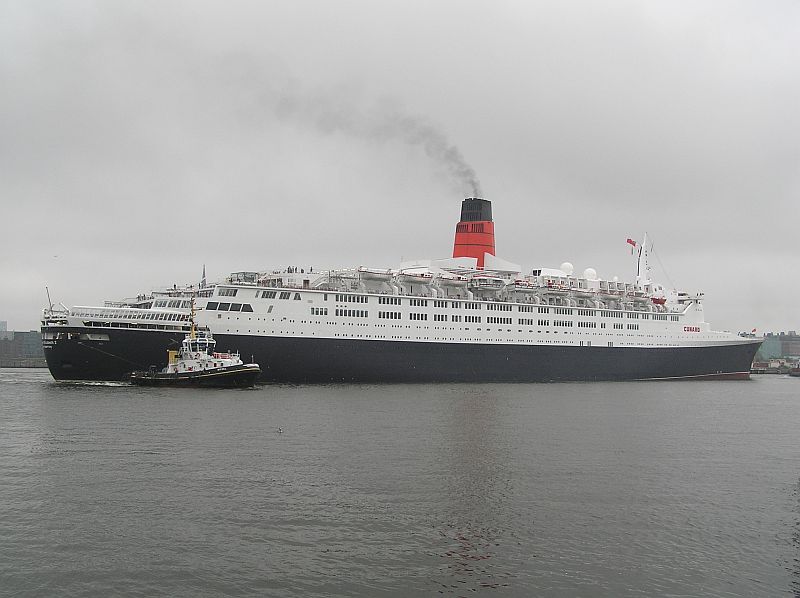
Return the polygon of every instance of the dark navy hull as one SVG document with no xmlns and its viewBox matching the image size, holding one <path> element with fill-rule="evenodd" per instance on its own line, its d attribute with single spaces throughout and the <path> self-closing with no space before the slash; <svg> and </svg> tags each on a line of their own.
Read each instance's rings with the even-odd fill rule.
<svg viewBox="0 0 800 598">
<path fill-rule="evenodd" d="M 185 336 L 184 332 L 160 332 L 104 328 L 100 330 L 58 327 L 50 328 L 43 327 L 42 331 L 57 333 L 62 339 L 43 341 L 45 357 L 51 373 L 56 380 L 128 381 L 133 371 L 147 370 L 153 365 L 159 370 L 166 366 L 167 350 L 178 350 Z M 109 337 L 108 341 L 81 340 L 77 338 L 68 338 L 85 332 L 102 333 Z"/>
<path fill-rule="evenodd" d="M 478 344 L 255 336 L 215 334 L 218 348 L 238 350 L 243 357 L 261 365 L 263 382 L 316 383 L 343 382 L 502 382 L 605 381 L 688 378 L 748 378 L 753 357 L 760 343 L 744 341 L 739 344 L 702 347 L 645 348 Z M 165 366 L 166 350 L 180 345 L 183 333 L 104 329 L 110 340 L 101 342 L 63 339 L 44 347 L 51 374 L 58 380 L 127 380 L 132 371 Z"/>
</svg>

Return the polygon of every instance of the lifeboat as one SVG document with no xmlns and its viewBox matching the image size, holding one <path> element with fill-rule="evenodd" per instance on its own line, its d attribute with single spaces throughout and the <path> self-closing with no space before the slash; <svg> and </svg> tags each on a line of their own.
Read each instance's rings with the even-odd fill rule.
<svg viewBox="0 0 800 598">
<path fill-rule="evenodd" d="M 398 275 L 398 279 L 402 282 L 412 282 L 417 283 L 428 284 L 433 280 L 433 275 L 429 272 L 419 272 L 401 271 Z"/>
<path fill-rule="evenodd" d="M 581 288 L 573 288 L 573 292 L 576 297 L 585 298 L 589 298 L 593 297 L 597 294 L 593 289 Z"/>
<path fill-rule="evenodd" d="M 526 293 L 534 293 L 539 291 L 539 287 L 527 280 L 522 279 L 518 279 L 513 282 L 513 290 L 517 292 Z"/>
<path fill-rule="evenodd" d="M 362 280 L 372 280 L 385 282 L 391 279 L 392 275 L 392 271 L 388 269 L 373 269 L 361 266 L 357 270 Z"/>
<path fill-rule="evenodd" d="M 472 277 L 471 284 L 474 288 L 497 290 L 501 289 L 505 286 L 505 282 L 502 278 L 493 276 L 480 274 Z"/>
<path fill-rule="evenodd" d="M 437 278 L 437 283 L 441 286 L 453 287 L 462 288 L 466 287 L 469 281 L 468 278 L 460 275 L 450 274 L 440 274 Z"/>
</svg>

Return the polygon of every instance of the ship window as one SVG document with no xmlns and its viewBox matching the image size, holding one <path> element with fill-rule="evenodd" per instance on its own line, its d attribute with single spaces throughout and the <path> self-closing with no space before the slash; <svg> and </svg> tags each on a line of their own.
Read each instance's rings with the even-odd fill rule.
<svg viewBox="0 0 800 598">
<path fill-rule="evenodd" d="M 218 307 L 217 309 L 221 311 L 228 311 L 230 307 L 230 303 L 219 303 Z"/>
<path fill-rule="evenodd" d="M 241 311 L 244 312 L 253 312 L 252 306 L 249 304 L 243 304 L 242 307 Z"/>
<path fill-rule="evenodd" d="M 301 296 L 300 293 L 295 293 L 294 298 L 294 300 L 301 300 Z"/>
<path fill-rule="evenodd" d="M 279 299 L 283 300 L 288 299 L 290 298 L 291 294 L 290 292 L 286 291 L 280 293 Z"/>
<path fill-rule="evenodd" d="M 173 308 L 179 308 L 180 306 L 180 301 L 178 301 L 172 300 L 174 301 L 169 301 L 168 307 Z"/>
<path fill-rule="evenodd" d="M 232 297 L 236 296 L 237 292 L 238 289 L 232 288 L 221 288 L 218 294 L 221 296 L 227 296 Z"/>
<path fill-rule="evenodd" d="M 206 309 L 209 310 L 216 310 L 218 306 L 218 302 L 208 302 L 206 306 Z"/>
<path fill-rule="evenodd" d="M 236 303 L 231 303 L 230 307 L 230 311 L 235 312 L 241 311 L 242 304 Z"/>
</svg>

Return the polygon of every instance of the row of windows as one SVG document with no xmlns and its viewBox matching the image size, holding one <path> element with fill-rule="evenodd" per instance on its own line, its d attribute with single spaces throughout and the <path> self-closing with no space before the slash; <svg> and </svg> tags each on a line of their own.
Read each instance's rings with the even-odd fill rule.
<svg viewBox="0 0 800 598">
<path fill-rule="evenodd" d="M 558 314 L 570 315 L 576 311 L 578 315 L 585 316 L 596 315 L 597 311 L 589 309 L 577 309 L 554 307 L 545 307 L 537 306 L 538 313 L 549 313 L 551 309 Z M 368 296 L 341 294 L 335 294 L 337 302 L 351 302 L 368 303 Z M 627 312 L 627 317 L 631 319 L 648 319 L 651 315 L 654 320 L 667 321 L 667 315 L 663 314 L 633 313 Z M 160 301 L 153 302 L 155 307 L 189 307 L 191 302 L 178 300 Z M 487 303 L 487 310 L 511 311 L 513 306 L 509 304 Z M 621 311 L 600 310 L 601 317 L 625 318 L 626 313 Z M 377 299 L 380 304 L 386 304 L 401 305 L 401 297 L 381 297 Z M 257 291 L 255 295 L 271 299 L 276 297 L 276 291 Z M 223 296 L 235 296 L 237 289 L 219 288 L 219 294 Z M 427 306 L 429 300 L 423 299 L 410 299 L 410 306 Z M 465 309 L 481 310 L 481 303 L 467 302 L 462 304 Z M 534 306 L 518 305 L 518 312 L 533 312 Z M 434 300 L 434 307 L 446 308 L 448 302 L 443 300 Z M 292 297 L 292 293 L 288 291 L 281 291 L 279 299 L 287 300 Z M 679 322 L 679 315 L 669 315 L 670 321 Z M 457 308 L 461 306 L 461 302 L 451 302 L 450 307 Z M 293 300 L 301 300 L 301 294 L 296 292 Z M 209 307 L 215 302 L 209 302 L 207 309 L 220 309 L 222 308 Z M 252 307 L 248 309 L 242 308 L 241 311 L 252 311 Z M 230 311 L 240 311 L 231 307 Z M 235 306 L 240 304 L 230 304 Z"/>
<path fill-rule="evenodd" d="M 433 316 L 434 321 L 444 322 L 448 321 L 448 315 L 444 314 L 434 314 L 434 318 Z"/>
<path fill-rule="evenodd" d="M 554 326 L 571 327 L 574 325 L 574 321 L 554 320 L 553 323 Z"/>
<path fill-rule="evenodd" d="M 339 294 L 335 294 L 335 302 L 352 302 L 367 303 L 368 298 L 367 296 L 357 295 Z"/>
<path fill-rule="evenodd" d="M 122 319 L 131 320 L 135 319 L 146 320 L 156 320 L 175 319 L 183 321 L 188 321 L 188 314 L 172 314 L 151 312 L 143 310 L 139 311 L 107 311 L 100 309 L 88 311 L 80 310 L 72 310 L 70 315 L 78 317 L 87 317 L 109 319 Z M 177 318 L 167 318 L 166 315 L 181 316 Z"/>
<path fill-rule="evenodd" d="M 577 324 L 578 327 L 585 328 L 594 328 L 598 327 L 596 322 L 591 322 L 579 321 Z"/>
<path fill-rule="evenodd" d="M 323 316 L 327 316 L 328 314 L 328 308 L 316 308 L 312 307 L 311 309 L 311 313 L 312 315 Z"/>
<path fill-rule="evenodd" d="M 464 316 L 464 321 L 468 323 L 481 323 L 481 317 L 479 316 Z"/>
<path fill-rule="evenodd" d="M 427 320 L 427 314 L 421 313 L 410 313 L 408 317 L 412 320 Z"/>
<path fill-rule="evenodd" d="M 83 324 L 88 327 L 117 328 L 131 328 L 159 330 L 189 331 L 189 325 L 179 325 L 139 323 L 96 321 L 84 321 Z"/>
<path fill-rule="evenodd" d="M 188 309 L 191 305 L 191 301 L 187 300 L 157 300 L 153 302 L 153 307 L 158 308 L 183 308 Z"/>
<path fill-rule="evenodd" d="M 401 317 L 401 313 L 399 312 L 387 312 L 379 311 L 378 314 L 378 318 L 381 319 L 400 319 Z"/>
<path fill-rule="evenodd" d="M 221 296 L 230 297 L 234 297 L 237 295 L 238 289 L 234 288 L 220 288 L 218 291 L 218 295 Z"/>
<path fill-rule="evenodd" d="M 238 312 L 253 312 L 252 306 L 249 304 L 232 303 L 222 302 L 209 302 L 205 305 L 207 310 L 227 311 Z"/>
<path fill-rule="evenodd" d="M 638 330 L 639 328 L 639 324 L 628 324 L 627 327 L 630 330 Z"/>
<path fill-rule="evenodd" d="M 368 310 L 340 309 L 335 309 L 335 316 L 354 317 L 368 317 Z"/>
<path fill-rule="evenodd" d="M 512 318 L 494 317 L 487 317 L 487 323 L 494 324 L 511 324 L 512 322 Z"/>
<path fill-rule="evenodd" d="M 549 307 L 525 305 L 518 305 L 518 311 L 530 313 L 535 310 L 539 313 L 550 313 L 551 309 L 557 314 L 570 315 L 576 312 L 582 316 L 591 316 L 596 315 L 596 311 L 592 309 L 577 309 L 557 307 Z M 336 302 L 352 302 L 367 303 L 369 296 L 342 294 L 335 294 Z M 190 302 L 186 301 L 171 300 L 154 302 L 154 307 L 190 308 Z M 667 321 L 667 315 L 662 314 L 636 313 L 627 312 L 627 317 L 631 319 L 648 319 L 651 315 L 654 320 Z M 487 303 L 487 310 L 512 311 L 514 305 L 498 303 Z M 379 304 L 401 305 L 401 297 L 392 297 L 378 296 Z M 625 317 L 626 313 L 621 311 L 599 310 L 602 317 L 611 317 L 620 318 Z M 256 297 L 272 299 L 276 297 L 276 291 L 256 291 Z M 408 300 L 411 306 L 424 307 L 428 305 L 428 299 L 412 299 Z M 219 288 L 219 296 L 235 296 L 238 289 Z M 482 304 L 471 302 L 463 303 L 464 309 L 480 310 Z M 444 308 L 448 307 L 448 301 L 442 300 L 434 300 L 433 307 Z M 291 292 L 284 291 L 280 293 L 280 299 L 287 299 L 291 298 Z M 453 301 L 449 303 L 451 308 L 460 308 L 462 303 Z M 670 315 L 671 321 L 679 322 L 679 315 Z M 301 300 L 300 293 L 294 293 L 294 300 Z"/>
<path fill-rule="evenodd" d="M 609 311 L 604 310 L 600 313 L 604 317 L 611 317 L 622 318 L 623 316 L 623 312 L 619 311 Z"/>
<path fill-rule="evenodd" d="M 487 310 L 512 311 L 512 305 L 508 304 L 490 303 L 487 306 Z"/>
<path fill-rule="evenodd" d="M 146 314 L 142 319 L 149 320 L 178 321 L 189 321 L 189 314 L 161 313 L 156 313 L 154 314 Z"/>
<path fill-rule="evenodd" d="M 624 328 L 623 324 L 621 323 L 614 323 L 613 326 L 614 329 L 618 329 L 620 330 Z"/>
</svg>

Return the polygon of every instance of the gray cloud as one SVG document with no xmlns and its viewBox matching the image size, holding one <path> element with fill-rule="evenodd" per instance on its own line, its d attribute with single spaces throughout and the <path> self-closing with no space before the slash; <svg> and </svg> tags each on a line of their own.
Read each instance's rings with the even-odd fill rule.
<svg viewBox="0 0 800 598">
<path fill-rule="evenodd" d="M 66 303 L 92 303 L 196 277 L 205 261 L 211 276 L 281 264 L 389 266 L 400 258 L 448 255 L 462 194 L 477 194 L 476 167 L 494 208 L 500 256 L 525 265 L 556 265 L 565 260 L 628 279 L 633 269 L 623 239 L 648 229 L 673 280 L 684 289 L 707 291 L 709 319 L 716 328 L 797 328 L 790 300 L 800 292 L 794 273 L 800 258 L 796 244 L 800 164 L 800 3 L 782 0 L 767 5 L 711 0 L 690 3 L 634 2 L 419 3 L 237 2 L 225 5 L 197 0 L 139 4 L 93 1 L 36 3 L 10 0 L 0 5 L 0 186 L 4 250 L 0 256 L 0 317 L 17 327 L 34 327 L 45 283 Z M 204 239 L 188 248 L 182 239 L 191 233 Z"/>
</svg>

